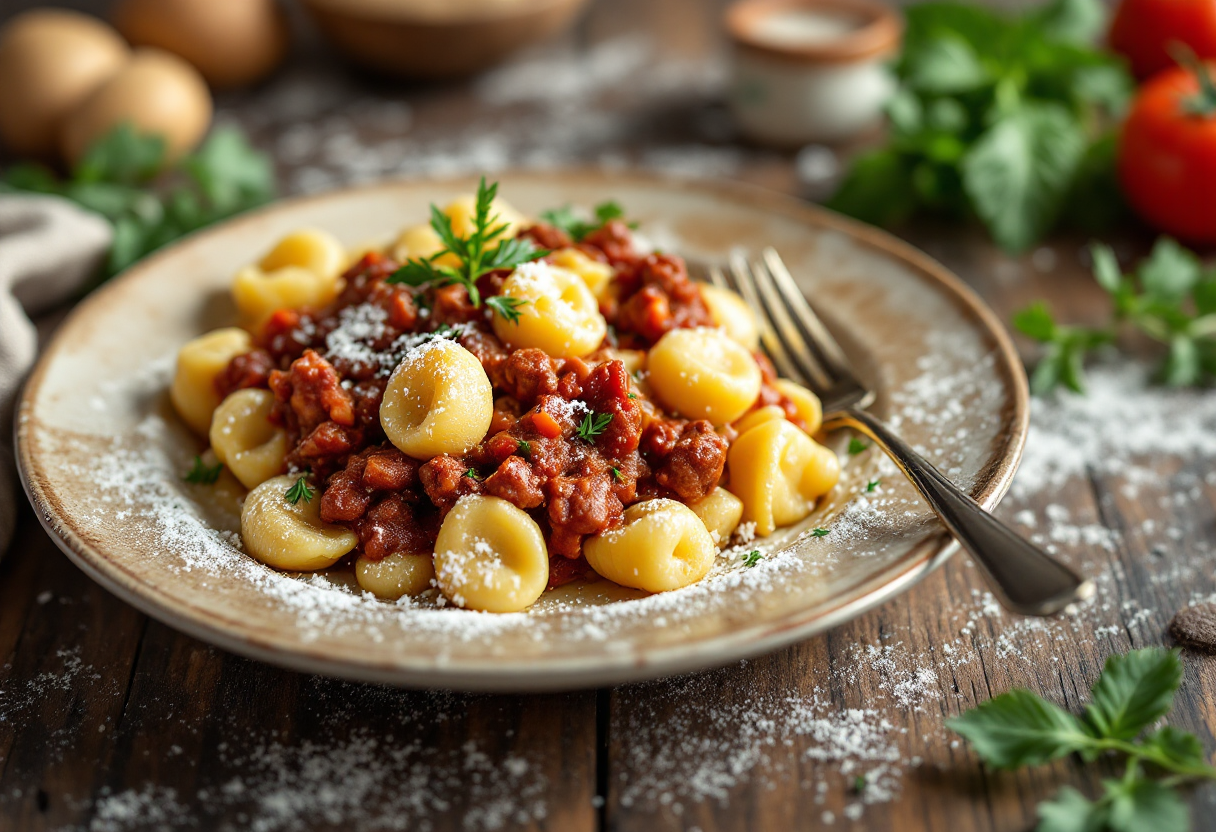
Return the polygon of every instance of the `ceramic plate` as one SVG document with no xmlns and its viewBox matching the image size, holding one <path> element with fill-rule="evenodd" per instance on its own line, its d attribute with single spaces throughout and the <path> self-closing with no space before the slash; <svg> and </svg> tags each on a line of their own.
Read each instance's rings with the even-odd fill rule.
<svg viewBox="0 0 1216 832">
<path fill-rule="evenodd" d="M 235 269 L 258 258 L 279 236 L 303 225 L 328 229 L 352 246 L 388 238 L 426 215 L 427 206 L 476 189 L 472 180 L 391 183 L 288 201 L 206 231 L 150 257 L 82 303 L 66 321 L 29 380 L 18 418 L 19 459 L 25 486 L 45 526 L 74 561 L 101 584 L 146 613 L 203 640 L 258 659 L 310 672 L 405 685 L 505 691 L 560 689 L 612 684 L 718 665 L 781 647 L 844 622 L 909 587 L 948 557 L 954 546 L 914 491 L 877 452 L 845 453 L 846 435 L 832 438 L 845 461 L 842 482 L 804 523 L 776 536 L 723 553 L 707 580 L 683 590 L 646 597 L 603 582 L 571 585 L 546 596 L 525 614 L 495 615 L 440 608 L 433 600 L 392 604 L 359 593 L 347 573 L 295 576 L 269 570 L 240 551 L 232 498 L 181 479 L 200 445 L 172 414 L 165 392 L 178 346 L 198 334 L 235 320 L 226 289 Z M 943 471 L 989 508 L 1003 495 L 1016 468 L 1028 421 L 1024 373 L 1000 324 L 974 295 L 940 265 L 889 236 L 789 198 L 740 186 L 673 181 L 649 176 L 579 173 L 503 175 L 499 193 L 527 214 L 568 203 L 587 205 L 616 198 L 655 246 L 701 262 L 721 261 L 735 248 L 753 253 L 774 244 L 879 395 L 876 409 Z M 749 568 L 742 557 L 757 547 L 765 557 Z"/>
</svg>

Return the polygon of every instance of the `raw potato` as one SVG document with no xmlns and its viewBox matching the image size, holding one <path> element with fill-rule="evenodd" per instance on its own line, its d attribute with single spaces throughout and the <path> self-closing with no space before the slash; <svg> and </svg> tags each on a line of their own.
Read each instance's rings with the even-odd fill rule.
<svg viewBox="0 0 1216 832">
<path fill-rule="evenodd" d="M 191 63 L 214 88 L 228 88 L 248 85 L 265 77 L 280 64 L 287 51 L 289 34 L 285 15 L 274 0 L 121 0 L 113 11 L 113 21 L 118 30 L 135 46 L 152 46 L 171 52 Z"/>
<path fill-rule="evenodd" d="M 155 133 L 164 136 L 167 143 L 167 160 L 175 160 L 193 149 L 207 131 L 212 116 L 212 103 L 205 81 L 191 65 L 169 53 L 153 49 L 141 49 L 114 75 L 94 91 L 64 122 L 60 137 L 61 151 L 74 165 L 92 144 L 121 123 L 130 122 L 139 133 Z"/>
<path fill-rule="evenodd" d="M 66 117 L 130 59 L 130 53 L 125 43 L 109 26 L 88 16 L 71 11 L 47 9 L 30 11 L 13 18 L 0 32 L 0 139 L 10 151 L 17 155 L 47 158 L 57 154 L 59 129 Z"/>
</svg>

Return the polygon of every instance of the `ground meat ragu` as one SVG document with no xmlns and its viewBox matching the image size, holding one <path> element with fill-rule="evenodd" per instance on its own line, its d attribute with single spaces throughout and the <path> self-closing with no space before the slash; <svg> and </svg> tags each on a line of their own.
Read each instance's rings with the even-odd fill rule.
<svg viewBox="0 0 1216 832">
<path fill-rule="evenodd" d="M 268 387 L 276 397 L 272 419 L 287 431 L 293 448 L 287 459 L 291 471 L 307 471 L 321 488 L 321 519 L 350 527 L 360 540 L 357 552 L 373 560 L 398 552 L 430 552 L 442 519 L 461 496 L 478 493 L 502 498 L 529 512 L 544 530 L 552 557 L 551 586 L 571 580 L 588 571 L 580 555 L 582 539 L 620 525 L 625 507 L 639 499 L 664 496 L 691 503 L 707 495 L 721 480 L 728 442 L 707 422 L 670 418 L 636 388 L 624 364 L 605 349 L 586 359 L 556 359 L 537 349 L 509 350 L 492 332 L 485 308 L 473 307 L 463 286 L 414 288 L 384 282 L 398 265 L 383 254 L 369 254 L 346 273 L 343 293 L 326 309 L 275 312 L 257 336 L 255 350 L 234 359 L 216 381 L 221 394 L 245 387 Z M 398 344 L 417 343 L 439 330 L 436 337 L 453 337 L 480 360 L 495 390 L 494 414 L 485 440 L 465 455 L 439 455 L 424 462 L 407 457 L 386 441 L 379 423 L 379 407 Z M 578 247 L 618 269 L 617 291 L 602 310 L 623 345 L 646 348 L 672 328 L 710 324 L 709 312 L 679 257 L 637 254 L 625 225 L 614 220 L 588 236 Z M 522 232 L 548 250 L 575 244 L 563 230 L 539 224 Z M 589 413 L 612 416 L 597 435 L 581 438 L 578 427 Z M 498 293 L 506 273 L 491 273 L 478 281 L 484 297 Z M 764 395 L 781 397 L 770 382 Z"/>
</svg>

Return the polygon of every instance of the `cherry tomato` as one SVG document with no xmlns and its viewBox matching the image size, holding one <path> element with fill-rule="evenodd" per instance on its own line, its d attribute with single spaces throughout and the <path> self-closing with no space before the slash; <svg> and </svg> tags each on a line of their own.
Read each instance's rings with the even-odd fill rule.
<svg viewBox="0 0 1216 832">
<path fill-rule="evenodd" d="M 1192 243 L 1216 245 L 1216 86 L 1209 80 L 1205 86 L 1196 73 L 1197 67 L 1190 69 L 1178 67 L 1160 73 L 1141 87 L 1124 125 L 1120 141 L 1118 165 L 1121 184 L 1131 206 L 1149 223 L 1158 229 Z M 1216 63 L 1204 64 L 1209 79 L 1216 77 Z"/>
<path fill-rule="evenodd" d="M 1176 65 L 1167 48 L 1170 43 L 1176 41 L 1188 46 L 1202 59 L 1216 58 L 1216 0 L 1123 0 L 1115 14 L 1109 38 L 1111 47 L 1129 59 L 1133 73 L 1140 79 L 1147 78 L 1157 72 Z"/>
</svg>

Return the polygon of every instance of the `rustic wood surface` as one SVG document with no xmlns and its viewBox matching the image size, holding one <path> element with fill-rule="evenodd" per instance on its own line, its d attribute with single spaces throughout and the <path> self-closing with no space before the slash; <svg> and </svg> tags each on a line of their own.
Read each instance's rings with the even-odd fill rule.
<svg viewBox="0 0 1216 832">
<path fill-rule="evenodd" d="M 788 829 L 1019 830 L 1033 827 L 1035 805 L 1067 782 L 1091 794 L 1107 771 L 1069 761 L 1018 775 L 989 771 L 943 727 L 944 719 L 1018 684 L 1076 710 L 1108 654 L 1168 641 L 1167 621 L 1194 593 L 1213 591 L 1212 569 L 1180 570 L 1179 553 L 1209 553 L 1216 538 L 1216 493 L 1209 484 L 1184 502 L 1158 499 L 1192 487 L 1212 461 L 1160 459 L 1161 479 L 1129 500 L 1117 476 L 1078 477 L 1056 493 L 1006 501 L 999 510 L 1007 518 L 1033 513 L 1041 530 L 1063 506 L 1072 522 L 1104 526 L 1117 536 L 1109 548 L 1085 539 L 1058 542 L 1061 553 L 1093 574 L 1107 575 L 1097 611 L 1037 628 L 990 608 L 979 572 L 960 555 L 903 596 L 823 636 L 759 659 L 685 678 L 606 690 L 547 696 L 472 696 L 395 690 L 300 675 L 227 654 L 151 620 L 98 587 L 67 561 L 26 508 L 14 543 L 0 566 L 0 830 L 166 828 L 304 828 L 514 828 L 564 830 Z M 308 160 L 281 153 L 292 116 L 272 116 L 282 97 L 317 89 L 311 119 L 343 117 L 360 136 L 386 128 L 342 95 L 408 102 L 410 140 L 434 142 L 527 121 L 533 101 L 482 112 L 473 84 L 399 87 L 347 73 L 308 37 L 284 75 L 265 88 L 221 98 L 223 118 L 244 124 L 262 147 L 277 153 L 288 189 L 309 188 Z M 594 126 L 571 138 L 558 161 L 652 163 L 654 148 L 668 148 L 668 156 L 721 154 L 730 176 L 795 193 L 807 193 L 793 156 L 734 145 L 710 83 L 699 94 L 641 94 L 626 84 L 567 114 Z M 974 286 L 1004 318 L 1033 298 L 1048 297 L 1071 319 L 1094 315 L 1101 302 L 1077 255 L 1082 241 L 1066 238 L 1020 260 L 1001 256 L 975 232 L 936 224 L 906 234 Z M 716 6 L 685 0 L 604 0 L 594 4 L 572 32 L 540 54 L 573 54 L 625 37 L 648 33 L 664 60 L 698 61 L 710 76 L 721 48 Z M 869 795 L 853 778 L 876 767 L 807 756 L 824 740 L 809 730 L 782 732 L 755 725 L 757 715 L 792 698 L 810 701 L 828 718 L 867 708 L 889 721 L 899 772 L 893 796 Z M 368 784 L 344 770 L 333 780 L 358 794 L 333 798 L 334 813 L 309 809 L 267 817 L 267 791 L 241 798 L 239 783 L 268 760 L 268 742 L 294 782 L 320 788 L 326 774 L 297 776 L 328 744 L 342 745 L 344 766 L 361 767 L 351 743 L 380 738 L 367 754 L 388 777 Z M 1216 749 L 1216 660 L 1188 651 L 1185 679 L 1171 723 L 1198 733 L 1208 751 Z M 488 773 L 527 760 L 529 778 L 507 797 L 525 813 L 486 817 Z M 689 781 L 689 757 L 729 756 L 742 747 L 760 754 L 724 771 L 720 793 Z M 1216 829 L 1216 789 L 1193 794 L 1195 829 Z M 403 788 L 426 802 L 425 818 L 401 812 Z M 1180 530 L 1164 551 L 1144 521 Z M 932 668 L 912 697 L 898 685 L 927 664 Z M 412 749 L 398 770 L 384 765 L 395 743 Z M 106 797 L 148 796 L 135 810 Z M 332 171 L 322 187 L 356 176 Z M 514 148 L 495 164 L 516 163 L 522 150 Z M 31 3 L 6 3 L 4 15 Z"/>
</svg>

